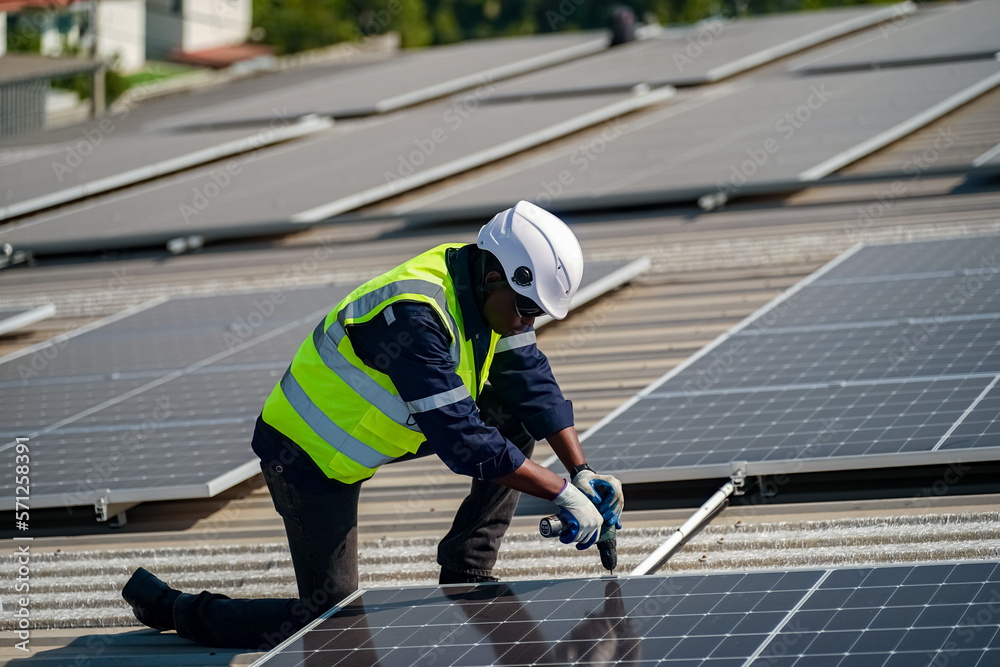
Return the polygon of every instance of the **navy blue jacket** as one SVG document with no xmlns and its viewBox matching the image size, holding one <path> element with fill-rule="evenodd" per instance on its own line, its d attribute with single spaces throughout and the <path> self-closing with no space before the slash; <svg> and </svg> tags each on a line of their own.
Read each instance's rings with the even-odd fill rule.
<svg viewBox="0 0 1000 667">
<path fill-rule="evenodd" d="M 367 365 L 388 375 L 404 401 L 414 401 L 462 386 L 450 354 L 449 334 L 430 305 L 414 302 L 396 302 L 389 317 L 377 316 L 365 324 L 349 327 L 349 336 L 357 355 Z M 534 331 L 530 329 L 518 335 L 500 339 L 489 373 L 488 382 L 501 395 L 504 404 L 537 441 L 574 424 L 572 404 L 562 396 L 548 362 L 534 342 Z M 431 448 L 454 472 L 488 480 L 514 472 L 524 461 L 524 455 L 494 428 L 483 423 L 474 400 L 468 397 L 458 402 L 412 415 Z M 468 339 L 472 341 L 479 368 L 489 349 L 490 332 L 475 295 L 474 244 L 447 252 L 448 269 L 456 288 Z M 308 456 L 271 428 L 254 435 L 253 449 L 265 462 L 284 461 L 284 467 L 322 474 Z"/>
</svg>

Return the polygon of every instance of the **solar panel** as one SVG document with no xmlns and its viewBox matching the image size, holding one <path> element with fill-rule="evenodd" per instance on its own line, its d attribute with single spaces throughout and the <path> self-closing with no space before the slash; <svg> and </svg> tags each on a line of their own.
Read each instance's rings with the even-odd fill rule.
<svg viewBox="0 0 1000 667">
<path fill-rule="evenodd" d="M 158 128 L 254 120 L 265 124 L 277 114 L 293 116 L 311 113 L 341 115 L 372 114 L 394 110 L 464 90 L 490 85 L 503 78 L 564 62 L 604 50 L 608 44 L 606 36 L 599 32 L 580 32 L 482 40 L 472 40 L 457 44 L 403 52 L 388 61 L 313 78 L 309 81 L 237 101 L 216 104 L 191 112 L 174 115 L 149 126 Z"/>
<path fill-rule="evenodd" d="M 448 104 L 435 104 L 372 120 L 341 123 L 309 140 L 255 153 L 233 164 L 208 166 L 32 217 L 0 229 L 0 241 L 31 250 L 45 244 L 71 249 L 114 247 L 137 235 L 156 235 L 164 240 L 222 228 L 236 232 L 268 225 L 268 232 L 288 231 L 473 168 L 668 98 L 670 89 L 639 96 L 599 96 L 513 105 L 483 105 L 474 95 Z"/>
<path fill-rule="evenodd" d="M 730 476 L 732 462 L 746 462 L 748 475 L 919 465 L 970 460 L 993 460 L 1000 456 L 1000 340 L 995 333 L 1000 322 L 1000 282 L 996 281 L 1000 236 L 859 248 L 850 251 L 749 318 L 623 405 L 583 436 L 589 461 L 597 469 L 612 470 L 625 481 L 640 482 Z"/>
<path fill-rule="evenodd" d="M 753 475 L 913 465 L 949 460 L 945 454 L 937 455 L 951 427 L 960 421 L 967 408 L 992 388 L 995 377 L 976 377 L 889 383 L 852 383 L 841 386 L 796 385 L 782 388 L 689 393 L 652 393 L 638 400 L 586 439 L 587 460 L 597 469 L 611 471 L 626 482 L 729 476 L 731 461 L 753 462 Z M 983 456 L 988 460 L 1000 453 L 1000 443 L 989 437 L 978 437 L 963 448 L 993 448 Z"/>
<path fill-rule="evenodd" d="M 913 131 L 942 114 L 1000 84 L 1000 70 L 995 62 L 971 62 L 948 65 L 844 73 L 810 77 L 787 76 L 761 77 L 712 87 L 666 107 L 619 125 L 582 135 L 580 141 L 536 155 L 530 161 L 491 171 L 445 190 L 396 207 L 394 212 L 477 209 L 526 198 L 561 209 L 588 209 L 605 202 L 663 201 L 683 195 L 691 199 L 711 193 L 738 194 L 748 188 L 776 183 L 791 187 L 823 177 Z"/>
<path fill-rule="evenodd" d="M 802 289 L 773 313 L 768 320 L 768 326 L 782 327 L 817 326 L 863 322 L 928 318 L 943 321 L 954 318 L 965 318 L 998 312 L 996 306 L 1000 293 L 1000 281 L 984 280 L 978 276 L 955 275 L 950 272 L 946 274 L 918 274 L 898 276 L 878 276 L 868 279 L 833 279 L 816 282 Z"/>
<path fill-rule="evenodd" d="M 996 272 L 1000 264 L 1000 237 L 972 237 L 956 239 L 912 242 L 906 244 L 884 245 L 874 245 L 861 248 L 846 261 L 834 267 L 822 277 L 826 281 L 838 279 L 877 276 L 910 275 L 924 273 L 955 272 L 963 274 L 986 271 Z"/>
<path fill-rule="evenodd" d="M 880 27 L 840 41 L 792 64 L 790 69 L 804 73 L 895 65 L 913 65 L 964 59 L 990 58 L 1000 50 L 1000 5 L 990 0 L 980 0 L 925 8 L 911 15 L 898 17 Z"/>
<path fill-rule="evenodd" d="M 714 17 L 691 26 L 666 30 L 657 37 L 616 47 L 605 52 L 496 85 L 492 98 L 528 95 L 565 95 L 602 90 L 625 90 L 643 83 L 654 86 L 702 84 L 717 81 L 844 34 L 894 18 L 899 19 L 909 10 L 905 4 L 889 8 L 844 8 L 753 18 Z"/>
<path fill-rule="evenodd" d="M 321 318 L 354 286 L 337 286 L 156 301 L 79 334 L 0 359 L 0 401 L 4 406 L 4 422 L 0 429 L 0 451 L 11 448 L 13 438 L 30 436 L 36 454 L 32 467 L 32 507 L 84 506 L 103 496 L 108 504 L 211 496 L 254 475 L 260 469 L 249 445 L 253 423 L 270 391 L 281 376 L 299 345 Z M 648 262 L 589 262 L 574 308 L 634 277 L 648 266 Z M 0 494 L 6 489 L 9 509 L 14 499 L 12 480 L 0 482 Z"/>
<path fill-rule="evenodd" d="M 934 661 L 947 656 L 952 664 L 988 667 L 1000 657 L 996 604 L 1000 597 L 998 562 L 980 562 L 825 569 L 542 581 L 361 590 L 256 662 L 253 667 L 408 665 L 451 665 L 458 667 L 489 665 L 667 665 L 679 667 L 894 667 L 939 664 Z"/>
<path fill-rule="evenodd" d="M 716 350 L 696 360 L 683 371 L 683 386 L 688 389 L 771 387 L 789 385 L 907 379 L 931 376 L 959 376 L 1000 373 L 1000 338 L 995 333 L 1000 325 L 1000 314 L 970 323 L 962 317 L 951 321 L 928 320 L 910 323 L 885 322 L 877 323 L 862 322 L 856 328 L 838 327 L 823 328 L 811 327 L 784 331 L 766 328 L 738 332 Z"/>
<path fill-rule="evenodd" d="M 37 508 L 92 504 L 101 496 L 109 505 L 150 500 L 211 496 L 257 473 L 248 444 L 253 422 L 265 398 L 299 345 L 318 320 L 351 288 L 335 286 L 265 293 L 178 299 L 135 310 L 131 315 L 22 355 L 10 355 L 0 366 L 0 398 L 5 406 L 2 450 L 10 448 L 13 437 L 30 437 L 33 444 L 32 503 Z M 259 358 L 255 356 L 257 346 L 271 345 Z"/>
<path fill-rule="evenodd" d="M 223 129 L 206 132 L 184 133 L 130 133 L 120 130 L 115 135 L 115 120 L 107 119 L 96 127 L 82 131 L 78 137 L 65 143 L 36 147 L 0 164 L 0 220 L 22 215 L 129 185 L 169 173 L 256 150 L 262 147 L 314 133 L 330 126 L 329 120 L 308 119 L 298 122 L 275 123 L 268 129 Z"/>
</svg>

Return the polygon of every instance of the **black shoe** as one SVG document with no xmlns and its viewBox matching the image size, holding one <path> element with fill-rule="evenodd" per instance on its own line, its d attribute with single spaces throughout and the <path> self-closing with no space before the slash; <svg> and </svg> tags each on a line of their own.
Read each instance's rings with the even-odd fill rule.
<svg viewBox="0 0 1000 667">
<path fill-rule="evenodd" d="M 499 582 L 498 578 L 486 575 L 481 575 L 461 573 L 447 568 L 442 567 L 438 585 L 462 583 L 476 583 Z"/>
<path fill-rule="evenodd" d="M 163 631 L 175 629 L 173 617 L 173 605 L 181 592 L 173 589 L 143 568 L 138 568 L 133 574 L 122 590 L 122 596 L 131 606 L 135 616 L 140 622 L 152 628 Z"/>
</svg>

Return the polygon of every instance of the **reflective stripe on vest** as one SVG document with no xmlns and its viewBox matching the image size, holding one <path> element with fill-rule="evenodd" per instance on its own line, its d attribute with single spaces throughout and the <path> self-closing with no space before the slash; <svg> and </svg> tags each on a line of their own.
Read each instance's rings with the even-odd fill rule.
<svg viewBox="0 0 1000 667">
<path fill-rule="evenodd" d="M 536 344 L 536 336 L 534 331 L 529 331 L 523 333 L 501 338 L 497 344 L 495 350 L 497 354 L 533 344 Z"/>
<path fill-rule="evenodd" d="M 471 398 L 471 394 L 465 384 L 461 386 L 420 399 L 405 403 L 412 413 L 418 413 L 441 408 L 451 404 L 459 402 L 467 398 Z"/>
<path fill-rule="evenodd" d="M 342 328 L 354 321 L 362 321 L 374 311 L 381 310 L 382 303 L 405 294 L 419 294 L 432 298 L 449 320 L 445 322 L 452 333 L 451 356 L 457 366 L 461 358 L 461 344 L 458 338 L 459 329 L 448 307 L 447 300 L 442 286 L 425 280 L 409 279 L 394 282 L 362 295 L 355 300 L 345 305 L 337 314 L 337 320 Z"/>
<path fill-rule="evenodd" d="M 475 399 L 485 382 L 499 336 L 492 332 L 490 346 L 481 368 L 477 368 L 472 342 L 466 339 L 460 304 L 447 268 L 447 251 L 462 245 L 447 245 L 438 247 L 357 288 L 334 308 L 300 347 L 285 377 L 275 386 L 264 407 L 263 420 L 301 446 L 327 476 L 349 484 L 370 477 L 380 465 L 418 449 L 424 438 L 412 415 L 471 398 Z M 387 375 L 366 365 L 354 352 L 346 327 L 367 322 L 380 313 L 385 313 L 387 323 L 394 318 L 391 305 L 398 301 L 424 303 L 433 309 L 450 338 L 450 356 L 463 383 L 460 387 L 405 403 Z M 380 365 L 378 356 L 372 361 Z"/>
<path fill-rule="evenodd" d="M 367 468 L 376 468 L 392 460 L 393 457 L 385 455 L 349 435 L 338 426 L 311 401 L 288 369 L 280 382 L 281 388 L 290 403 L 307 424 L 331 446 Z"/>
<path fill-rule="evenodd" d="M 323 362 L 346 383 L 363 398 L 397 423 L 412 430 L 419 430 L 415 423 L 410 424 L 410 411 L 400 397 L 391 393 L 367 374 L 356 367 L 341 354 L 338 346 L 345 333 L 339 322 L 334 322 L 328 331 L 324 331 L 324 320 L 313 330 L 313 342 Z M 302 414 L 297 405 L 289 398 L 298 413 Z M 303 393 L 303 397 L 308 401 L 308 397 Z M 308 406 L 300 406 L 307 410 Z"/>
</svg>

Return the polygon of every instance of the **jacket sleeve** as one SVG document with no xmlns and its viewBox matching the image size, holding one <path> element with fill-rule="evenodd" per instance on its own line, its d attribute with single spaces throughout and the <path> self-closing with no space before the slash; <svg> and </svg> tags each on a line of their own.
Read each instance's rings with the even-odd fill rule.
<svg viewBox="0 0 1000 667">
<path fill-rule="evenodd" d="M 367 365 L 388 375 L 411 411 L 413 418 L 433 450 L 452 471 L 480 479 L 490 479 L 512 473 L 524 463 L 525 455 L 498 431 L 481 420 L 477 406 L 457 373 L 450 351 L 449 337 L 433 309 L 423 303 L 397 302 L 368 323 L 351 327 L 350 338 L 356 353 Z"/>
<path fill-rule="evenodd" d="M 529 433 L 538 441 L 575 424 L 572 403 L 564 398 L 554 377 L 548 360 L 535 344 L 535 331 L 531 328 L 519 334 L 502 338 L 497 346 L 489 377 L 490 383 L 500 394 L 506 407 L 522 422 Z"/>
</svg>

